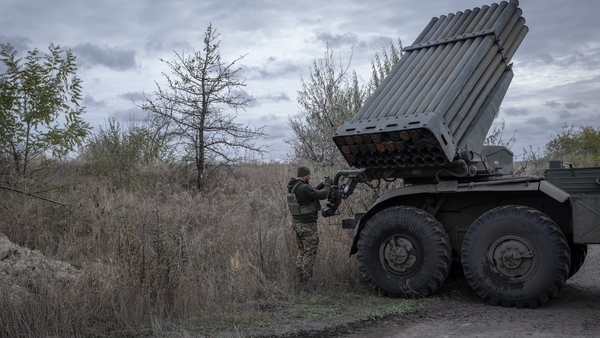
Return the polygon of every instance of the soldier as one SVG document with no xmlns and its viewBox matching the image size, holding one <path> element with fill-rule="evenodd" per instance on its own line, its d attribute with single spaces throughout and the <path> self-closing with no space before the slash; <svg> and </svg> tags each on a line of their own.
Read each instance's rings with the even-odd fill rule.
<svg viewBox="0 0 600 338">
<path fill-rule="evenodd" d="M 296 235 L 296 239 L 298 250 L 296 265 L 296 270 L 299 284 L 306 284 L 311 281 L 317 248 L 319 241 L 317 225 L 318 212 L 321 208 L 319 200 L 326 199 L 330 192 L 330 188 L 333 183 L 331 179 L 326 178 L 324 182 L 315 187 L 309 184 L 311 177 L 310 169 L 306 166 L 301 165 L 297 169 L 297 177 L 290 179 L 287 185 L 288 197 L 288 202 L 292 216 L 292 225 Z"/>
</svg>

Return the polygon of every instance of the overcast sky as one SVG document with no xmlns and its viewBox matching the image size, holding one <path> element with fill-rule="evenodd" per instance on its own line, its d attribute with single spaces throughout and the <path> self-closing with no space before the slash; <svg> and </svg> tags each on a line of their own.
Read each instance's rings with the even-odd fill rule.
<svg viewBox="0 0 600 338">
<path fill-rule="evenodd" d="M 84 105 L 88 108 L 84 118 L 93 126 L 103 125 L 110 116 L 126 123 L 131 117 L 141 119 L 144 114 L 131 101 L 141 102 L 143 92 L 148 94 L 156 89 L 155 81 L 162 84 L 165 65 L 158 58 L 174 60 L 174 51 L 189 53 L 202 48 L 202 38 L 209 22 L 220 34 L 222 56 L 226 63 L 248 53 L 240 64 L 247 85 L 244 91 L 255 101 L 244 111 L 239 111 L 236 122 L 265 126 L 271 153 L 267 158 L 280 159 L 290 152 L 285 140 L 294 137 L 285 121 L 301 111 L 296 101 L 301 75 L 307 77 L 312 60 L 323 56 L 327 45 L 346 61 L 352 53 L 351 70 L 356 70 L 363 81 L 369 80 L 371 59 L 399 37 L 405 46 L 410 46 L 432 18 L 497 2 L 480 0 L 343 0 L 264 1 L 224 0 L 214 1 L 192 0 L 110 0 L 96 1 L 74 0 L 0 0 L 0 43 L 10 43 L 23 52 L 37 48 L 45 52 L 51 42 L 77 54 L 78 74 L 83 81 Z M 502 105 L 497 125 L 502 119 L 506 122 L 505 140 L 516 130 L 516 142 L 512 149 L 516 156 L 525 148 L 540 149 L 564 125 L 600 127 L 600 0 L 521 0 L 520 4 L 529 32 L 513 59 L 515 77 Z"/>
</svg>

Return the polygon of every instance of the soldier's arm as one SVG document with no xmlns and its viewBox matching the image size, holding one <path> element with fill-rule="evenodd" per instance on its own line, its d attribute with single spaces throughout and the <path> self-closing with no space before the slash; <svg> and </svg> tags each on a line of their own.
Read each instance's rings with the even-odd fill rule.
<svg viewBox="0 0 600 338">
<path fill-rule="evenodd" d="M 314 199 L 324 200 L 325 199 L 329 196 L 330 190 L 330 186 L 326 184 L 322 189 L 317 189 L 314 187 L 310 185 L 305 185 L 305 191 L 306 195 Z"/>
</svg>

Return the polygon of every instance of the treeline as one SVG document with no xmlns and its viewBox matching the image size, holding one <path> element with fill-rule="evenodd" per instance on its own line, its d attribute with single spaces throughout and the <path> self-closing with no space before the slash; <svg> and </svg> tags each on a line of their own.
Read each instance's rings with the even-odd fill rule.
<svg viewBox="0 0 600 338">
<path fill-rule="evenodd" d="M 523 156 L 524 160 L 516 174 L 519 175 L 543 175 L 545 169 L 547 169 L 550 161 L 560 161 L 565 165 L 571 165 L 575 167 L 583 167 L 600 166 L 600 128 L 596 128 L 589 126 L 581 126 L 577 128 L 565 125 L 556 135 L 549 140 L 542 149 L 534 149 L 530 145 L 529 149 L 523 149 Z"/>
</svg>

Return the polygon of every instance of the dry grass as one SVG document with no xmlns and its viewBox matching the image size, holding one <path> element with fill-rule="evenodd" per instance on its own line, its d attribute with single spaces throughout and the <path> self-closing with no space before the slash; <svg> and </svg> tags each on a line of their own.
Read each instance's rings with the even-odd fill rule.
<svg viewBox="0 0 600 338">
<path fill-rule="evenodd" d="M 7 336 L 69 336 L 164 334 L 172 330 L 172 326 L 202 328 L 227 323 L 241 314 L 255 310 L 256 305 L 268 300 L 291 301 L 300 294 L 294 287 L 295 245 L 284 193 L 287 181 L 295 172 L 296 165 L 276 164 L 247 164 L 234 169 L 233 175 L 215 175 L 208 180 L 209 186 L 202 192 L 193 191 L 181 176 L 167 168 L 144 168 L 125 187 L 116 185 L 111 180 L 84 173 L 77 162 L 66 163 L 52 183 L 63 185 L 63 189 L 45 195 L 51 199 L 67 203 L 70 209 L 19 194 L 0 191 L 0 232 L 19 245 L 38 250 L 51 259 L 68 262 L 80 271 L 81 276 L 75 285 L 54 285 L 52 281 L 43 281 L 31 286 L 32 296 L 16 301 L 1 291 L 0 330 Z M 319 293 L 333 296 L 364 288 L 354 258 L 348 257 L 351 240 L 347 230 L 341 230 L 341 218 L 320 219 L 321 238 L 315 275 Z M 344 204 L 345 217 L 370 203 L 371 195 L 358 193 L 353 205 Z M 317 172 L 312 179 L 317 182 L 325 176 Z"/>
</svg>

